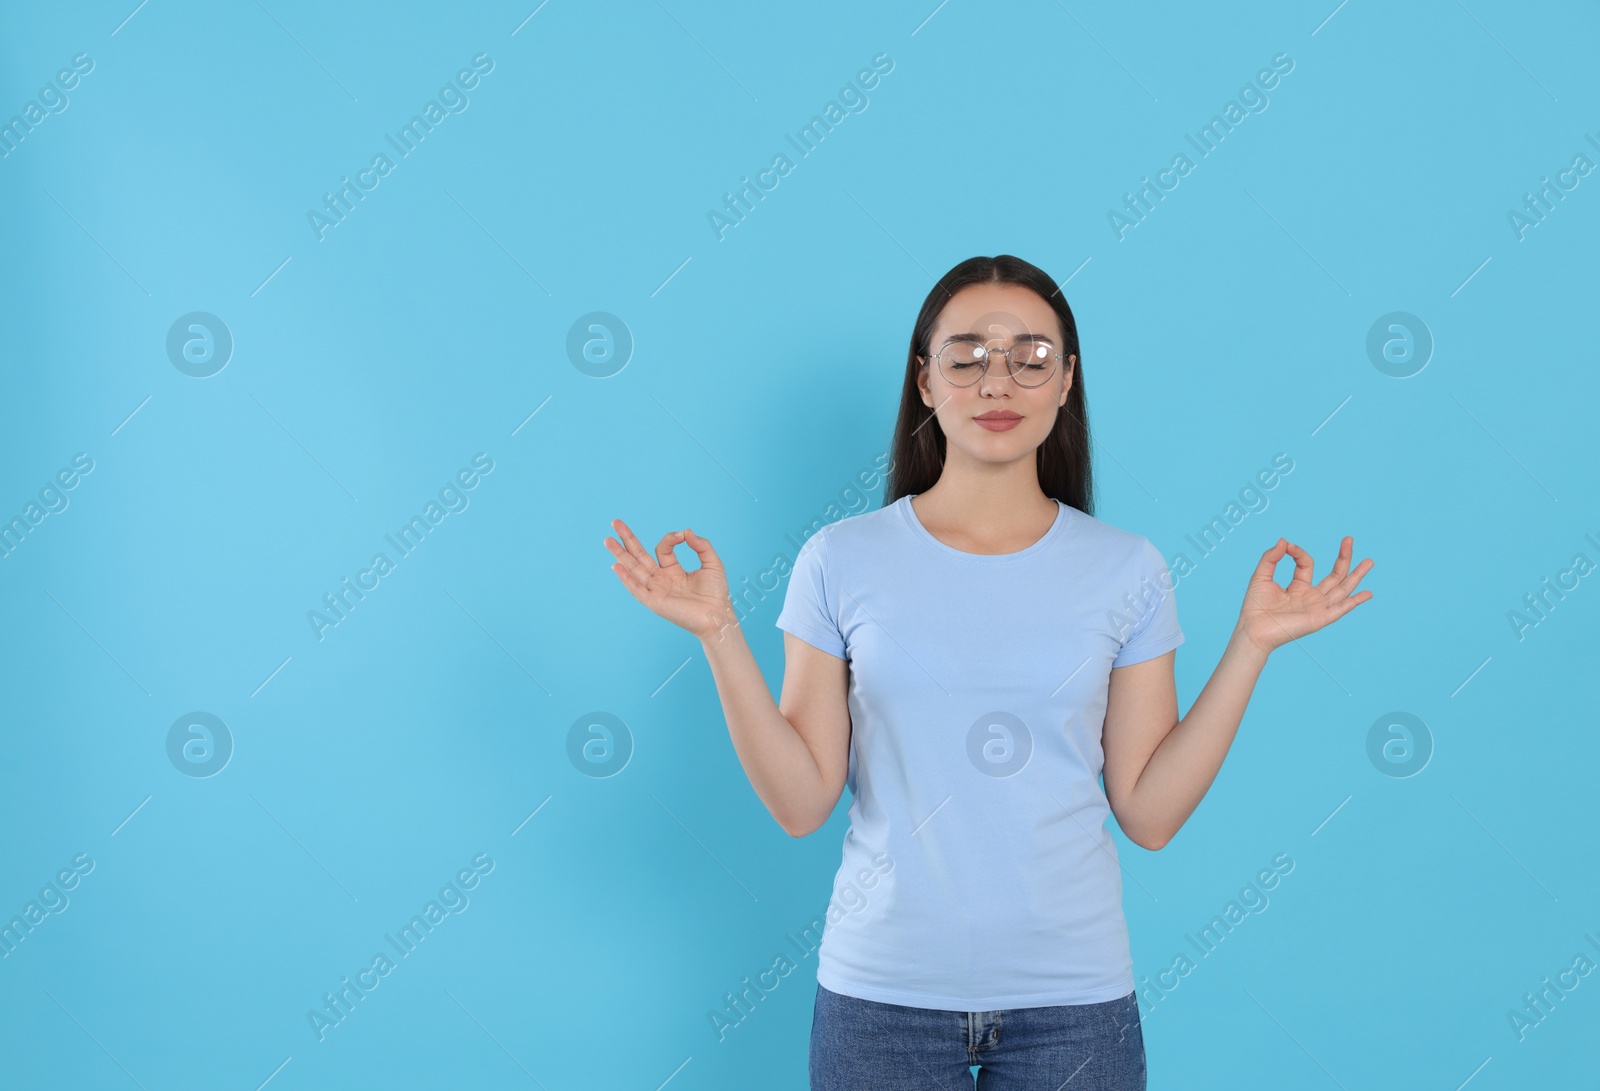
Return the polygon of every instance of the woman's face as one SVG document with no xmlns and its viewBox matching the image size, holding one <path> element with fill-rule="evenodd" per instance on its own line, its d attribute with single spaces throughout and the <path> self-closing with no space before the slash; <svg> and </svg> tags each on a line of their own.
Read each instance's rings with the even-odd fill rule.
<svg viewBox="0 0 1600 1091">
<path fill-rule="evenodd" d="M 934 409 L 947 440 L 947 460 L 956 450 L 982 462 L 1007 462 L 1032 454 L 1048 436 L 1067 397 L 1075 370 L 1076 357 L 1063 355 L 1046 381 L 1033 387 L 1013 379 L 1001 354 L 991 353 L 987 370 L 971 385 L 957 385 L 979 371 L 973 365 L 953 383 L 947 376 L 952 359 L 945 353 L 938 363 L 924 356 L 917 380 L 925 404 Z M 1062 332 L 1055 311 L 1031 289 L 1011 284 L 981 284 L 964 287 L 949 299 L 933 329 L 928 351 L 943 352 L 952 339 L 977 340 L 992 349 L 1016 348 L 1019 361 L 1032 339 L 1048 339 L 1053 353 L 1064 353 Z M 984 424 L 984 416 L 1010 418 L 996 422 L 1000 427 Z"/>
</svg>

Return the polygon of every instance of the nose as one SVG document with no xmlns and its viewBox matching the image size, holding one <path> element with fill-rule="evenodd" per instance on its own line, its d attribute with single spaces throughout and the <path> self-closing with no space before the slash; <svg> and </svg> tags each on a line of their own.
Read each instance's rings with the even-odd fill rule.
<svg viewBox="0 0 1600 1091">
<path fill-rule="evenodd" d="M 990 389 L 992 384 L 1010 385 L 1015 381 L 1012 375 L 1006 350 L 997 346 L 986 346 L 985 369 L 979 384 L 980 391 Z M 999 358 L 998 367 L 989 367 L 997 355 Z"/>
</svg>

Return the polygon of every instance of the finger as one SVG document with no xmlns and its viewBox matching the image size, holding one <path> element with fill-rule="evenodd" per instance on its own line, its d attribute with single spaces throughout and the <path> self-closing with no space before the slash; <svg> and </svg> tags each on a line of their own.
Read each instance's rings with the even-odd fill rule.
<svg viewBox="0 0 1600 1091">
<path fill-rule="evenodd" d="M 1277 563 L 1285 555 L 1286 540 L 1279 538 L 1273 547 L 1267 550 L 1263 555 L 1252 575 L 1253 579 L 1275 581 L 1274 573 Z"/>
<path fill-rule="evenodd" d="M 611 568 L 631 593 L 643 603 L 650 597 L 650 583 L 652 575 L 659 570 L 654 566 L 642 563 L 635 559 L 630 552 L 622 551 Z"/>
<path fill-rule="evenodd" d="M 657 567 L 649 558 L 638 539 L 622 520 L 613 520 L 612 525 L 625 544 L 618 545 L 611 539 L 605 539 L 605 544 L 625 569 L 632 574 L 642 587 L 646 583 L 650 575 Z"/>
<path fill-rule="evenodd" d="M 656 570 L 656 566 L 637 559 L 632 552 L 619 546 L 615 546 L 613 540 L 607 539 L 606 543 L 616 558 L 616 563 L 611 566 L 621 574 L 625 572 L 641 587 L 645 585 L 651 573 Z"/>
<path fill-rule="evenodd" d="M 1372 558 L 1366 559 L 1336 585 L 1335 592 L 1340 598 L 1348 596 L 1371 569 L 1374 563 Z"/>
<path fill-rule="evenodd" d="M 613 529 L 617 531 L 624 545 L 636 561 L 642 564 L 649 564 L 650 558 L 643 545 L 631 529 L 621 519 L 612 520 Z"/>
<path fill-rule="evenodd" d="M 1295 570 L 1290 582 L 1291 587 L 1297 583 L 1309 588 L 1314 568 L 1314 564 L 1311 556 L 1298 546 L 1292 543 L 1287 543 L 1286 550 L 1295 560 Z"/>
<path fill-rule="evenodd" d="M 611 523 L 611 528 L 622 541 L 622 547 L 634 556 L 634 560 L 641 561 L 650 560 L 650 553 L 645 553 L 645 543 L 638 541 L 638 537 L 633 528 L 617 518 L 612 518 Z"/>
<path fill-rule="evenodd" d="M 710 566 L 720 571 L 721 563 L 710 541 L 687 528 L 684 532 L 686 543 L 694 550 L 702 567 Z"/>
<path fill-rule="evenodd" d="M 1373 598 L 1373 593 L 1369 590 L 1342 600 L 1335 605 L 1334 621 L 1348 613 L 1357 606 Z"/>
<path fill-rule="evenodd" d="M 674 531 L 664 535 L 656 547 L 655 552 L 657 560 L 663 569 L 670 568 L 681 568 L 681 564 L 673 551 L 674 546 L 683 541 L 684 531 Z"/>
<path fill-rule="evenodd" d="M 634 596 L 642 601 L 646 590 L 640 579 L 620 561 L 611 566 L 612 570 L 616 573 L 619 579 Z"/>
<path fill-rule="evenodd" d="M 1340 548 L 1334 564 L 1328 575 L 1324 577 L 1323 584 L 1329 586 L 1336 584 L 1345 576 L 1348 571 L 1352 553 L 1353 537 L 1345 536 L 1341 541 Z"/>
</svg>

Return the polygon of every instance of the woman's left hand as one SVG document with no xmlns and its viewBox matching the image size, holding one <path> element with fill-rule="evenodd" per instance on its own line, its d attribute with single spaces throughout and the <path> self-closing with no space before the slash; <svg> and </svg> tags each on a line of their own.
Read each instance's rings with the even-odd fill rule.
<svg viewBox="0 0 1600 1091">
<path fill-rule="evenodd" d="M 1345 536 L 1332 571 L 1314 586 L 1311 582 L 1314 565 L 1312 557 L 1296 545 L 1281 538 L 1262 557 L 1249 582 L 1239 620 L 1239 630 L 1265 654 L 1293 640 L 1323 628 L 1373 596 L 1371 591 L 1350 594 L 1375 562 L 1366 558 L 1352 571 L 1349 566 L 1354 538 Z M 1277 562 L 1286 554 L 1294 556 L 1295 569 L 1287 588 L 1277 584 L 1274 573 Z"/>
</svg>

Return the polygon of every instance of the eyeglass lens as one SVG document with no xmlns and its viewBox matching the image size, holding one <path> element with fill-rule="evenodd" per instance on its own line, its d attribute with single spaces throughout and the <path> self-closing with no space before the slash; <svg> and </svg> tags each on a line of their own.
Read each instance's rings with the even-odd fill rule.
<svg viewBox="0 0 1600 1091">
<path fill-rule="evenodd" d="M 1013 379 L 1024 386 L 1037 386 L 1048 380 L 1054 372 L 1056 348 L 1051 344 L 1040 340 L 1016 343 L 1007 354 L 1008 368 Z M 978 381 L 986 369 L 989 350 L 983 344 L 973 341 L 956 341 L 948 344 L 939 352 L 938 360 L 945 379 L 955 385 L 970 385 Z"/>
</svg>

